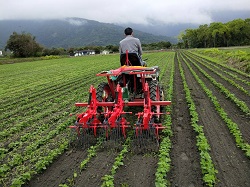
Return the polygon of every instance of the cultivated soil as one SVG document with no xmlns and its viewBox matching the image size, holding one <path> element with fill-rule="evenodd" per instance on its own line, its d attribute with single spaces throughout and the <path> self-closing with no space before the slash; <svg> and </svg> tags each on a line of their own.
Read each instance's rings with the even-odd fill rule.
<svg viewBox="0 0 250 187">
<path fill-rule="evenodd" d="M 250 143 L 250 121 L 249 116 L 240 111 L 238 107 L 231 101 L 227 98 L 192 64 L 188 58 L 177 53 L 181 62 L 181 65 L 184 70 L 186 80 L 199 115 L 199 125 L 202 125 L 206 137 L 211 148 L 210 154 L 216 169 L 218 172 L 217 176 L 218 180 L 215 186 L 220 187 L 245 187 L 250 186 L 250 161 L 242 150 L 236 146 L 235 140 L 233 136 L 229 131 L 226 124 L 219 115 L 214 106 L 192 74 L 185 62 L 189 63 L 199 77 L 212 92 L 228 115 L 234 122 L 238 124 L 243 137 L 246 142 Z M 196 134 L 190 124 L 190 116 L 183 85 L 183 81 L 180 75 L 177 58 L 175 58 L 174 93 L 172 103 L 172 127 L 173 135 L 171 138 L 172 143 L 171 156 L 171 169 L 166 177 L 173 187 L 201 187 L 206 186 L 204 183 L 200 165 L 200 156 L 196 144 Z M 94 187 L 101 186 L 103 181 L 102 177 L 109 174 L 116 157 L 119 153 L 120 149 L 116 149 L 111 146 L 105 147 L 105 146 L 97 150 L 97 155 L 91 159 L 84 170 L 79 170 L 80 163 L 87 157 L 87 153 L 86 149 L 79 149 L 71 148 L 59 157 L 42 173 L 33 177 L 30 182 L 25 185 L 27 187 L 53 187 L 65 183 L 69 184 L 69 180 L 73 179 L 70 185 L 80 187 Z M 148 187 L 155 186 L 155 175 L 158 159 L 156 149 L 151 149 L 153 144 L 142 151 L 134 151 L 133 144 L 125 156 L 124 164 L 118 168 L 114 177 L 114 182 L 115 186 Z M 225 81 L 208 69 L 190 56 L 189 58 L 197 64 L 216 80 L 222 84 L 250 107 L 250 101 L 249 97 Z M 249 86 L 243 85 L 246 89 L 250 90 Z M 76 177 L 73 176 L 74 172 L 78 173 Z M 220 73 L 224 74 L 222 70 L 226 70 L 222 68 Z M 186 62 L 182 59 L 185 58 Z"/>
</svg>

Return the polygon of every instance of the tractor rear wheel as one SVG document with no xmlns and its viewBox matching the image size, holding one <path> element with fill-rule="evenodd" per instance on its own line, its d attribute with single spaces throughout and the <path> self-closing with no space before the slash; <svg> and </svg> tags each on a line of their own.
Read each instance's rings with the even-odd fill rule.
<svg viewBox="0 0 250 187">
<path fill-rule="evenodd" d="M 97 100 L 100 102 L 110 102 L 114 101 L 113 97 L 112 96 L 110 88 L 108 83 L 102 82 L 104 83 L 100 83 L 98 86 L 96 94 Z M 100 113 L 105 112 L 112 111 L 112 107 L 98 107 L 97 112 Z M 101 122 L 103 122 L 104 118 L 104 116 L 105 115 L 101 114 L 100 115 Z"/>
<path fill-rule="evenodd" d="M 158 81 L 151 81 L 149 84 L 150 95 L 150 99 L 153 101 L 162 101 L 164 96 L 163 95 L 163 90 Z M 152 106 L 152 112 L 159 113 L 163 112 L 163 107 L 159 105 L 157 106 Z M 160 122 L 160 116 L 162 115 L 155 115 L 155 122 Z"/>
</svg>

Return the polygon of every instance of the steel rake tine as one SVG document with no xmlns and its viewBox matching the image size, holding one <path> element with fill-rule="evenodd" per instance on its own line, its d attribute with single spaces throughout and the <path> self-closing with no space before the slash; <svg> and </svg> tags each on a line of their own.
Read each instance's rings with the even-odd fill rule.
<svg viewBox="0 0 250 187">
<path fill-rule="evenodd" d="M 75 128 L 71 128 L 73 129 L 70 129 L 70 138 L 69 147 L 74 147 L 76 142 L 78 138 L 77 130 Z"/>
<path fill-rule="evenodd" d="M 133 142 L 133 146 L 137 146 L 137 142 L 136 129 L 134 129 Z"/>
<path fill-rule="evenodd" d="M 143 131 L 144 130 L 140 129 L 140 147 L 143 148 L 144 146 L 144 136 Z"/>
<path fill-rule="evenodd" d="M 88 139 L 86 129 L 82 129 L 82 136 L 81 134 L 82 138 L 82 145 L 84 149 L 87 147 L 87 137 Z"/>
<path fill-rule="evenodd" d="M 115 130 L 115 140 L 116 142 L 119 138 L 119 128 L 118 126 Z"/>
</svg>

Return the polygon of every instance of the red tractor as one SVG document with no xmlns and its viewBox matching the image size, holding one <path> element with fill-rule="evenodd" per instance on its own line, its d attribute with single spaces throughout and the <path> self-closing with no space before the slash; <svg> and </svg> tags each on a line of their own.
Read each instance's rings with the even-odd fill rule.
<svg viewBox="0 0 250 187">
<path fill-rule="evenodd" d="M 77 138 L 82 140 L 87 141 L 85 138 L 90 136 L 97 137 L 102 133 L 107 140 L 114 134 L 118 137 L 127 137 L 127 133 L 129 129 L 134 129 L 135 137 L 140 137 L 145 134 L 152 136 L 158 141 L 159 139 L 159 132 L 165 128 L 161 123 L 161 115 L 164 114 L 163 110 L 163 106 L 170 105 L 171 101 L 163 101 L 163 90 L 159 82 L 159 66 L 147 67 L 141 65 L 141 60 L 136 53 L 130 53 L 126 52 L 120 56 L 121 67 L 115 70 L 103 71 L 97 74 L 97 76 L 107 76 L 107 82 L 100 83 L 96 89 L 92 86 L 90 87 L 88 103 L 76 103 L 75 105 L 79 107 L 87 107 L 86 111 L 78 115 L 75 124 L 69 127 L 76 130 L 77 134 Z M 137 119 L 136 123 L 131 125 L 128 121 L 126 116 L 133 113 L 131 112 L 124 111 L 125 107 L 128 108 L 134 107 L 143 108 L 143 111 L 136 113 Z"/>
</svg>

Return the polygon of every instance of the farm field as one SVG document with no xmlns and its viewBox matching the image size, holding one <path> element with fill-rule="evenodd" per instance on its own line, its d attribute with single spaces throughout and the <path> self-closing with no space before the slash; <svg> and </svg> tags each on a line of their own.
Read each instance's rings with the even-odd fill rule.
<svg viewBox="0 0 250 187">
<path fill-rule="evenodd" d="M 106 77 L 97 77 L 96 74 L 104 70 L 119 68 L 119 55 L 93 56 L 45 60 L 41 61 L 1 65 L 0 70 L 0 171 L 0 186 L 20 186 L 33 187 L 56 186 L 151 186 L 232 186 L 245 187 L 250 185 L 250 75 L 220 63 L 218 59 L 214 60 L 194 51 L 182 50 L 180 51 L 168 51 L 149 53 L 144 53 L 143 58 L 147 58 L 148 66 L 159 66 L 161 70 L 160 80 L 165 92 L 164 99 L 172 101 L 172 106 L 165 109 L 171 114 L 165 117 L 164 124 L 167 128 L 162 132 L 160 145 L 158 150 L 152 145 L 148 145 L 146 150 L 138 151 L 133 145 L 133 137 L 129 134 L 127 139 L 118 145 L 100 140 L 91 146 L 84 148 L 76 148 L 68 146 L 72 135 L 69 126 L 73 124 L 75 117 L 69 115 L 82 112 L 83 108 L 78 108 L 73 105 L 77 102 L 87 102 L 90 84 L 96 86 L 102 82 L 106 82 Z"/>
</svg>

